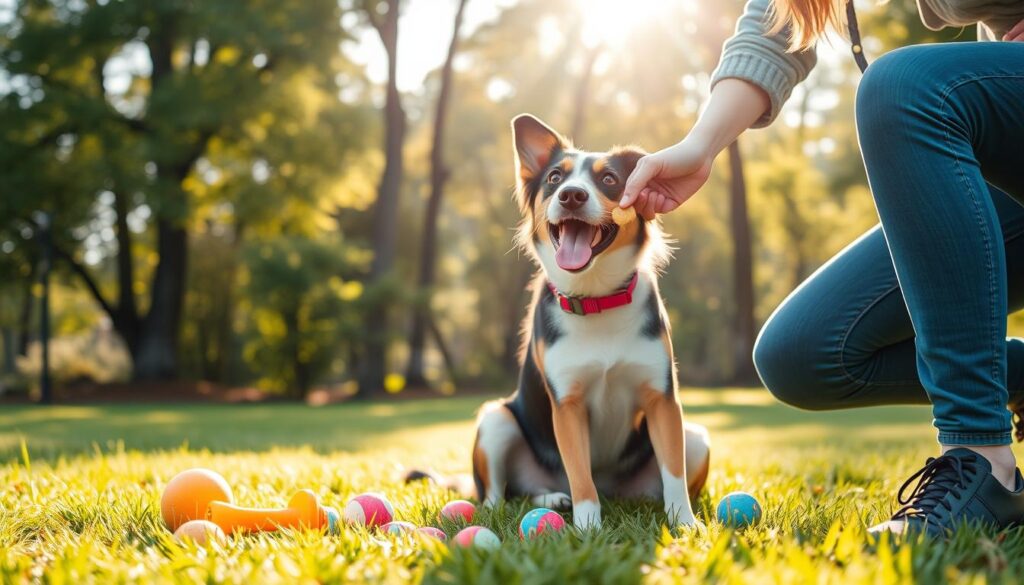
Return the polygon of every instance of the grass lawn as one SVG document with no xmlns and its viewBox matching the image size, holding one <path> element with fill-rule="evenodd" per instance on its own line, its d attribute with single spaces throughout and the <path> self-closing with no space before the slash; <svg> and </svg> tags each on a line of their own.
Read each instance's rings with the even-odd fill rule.
<svg viewBox="0 0 1024 585">
<path fill-rule="evenodd" d="M 682 393 L 688 418 L 707 425 L 712 431 L 712 471 L 697 508 L 706 530 L 666 531 L 658 504 L 607 502 L 603 531 L 524 543 L 516 535 L 517 520 L 530 506 L 518 500 L 480 513 L 480 523 L 493 528 L 505 541 L 498 551 L 458 550 L 346 529 L 338 536 L 293 532 L 235 538 L 205 551 L 175 544 L 158 518 L 161 488 L 177 471 L 200 465 L 219 471 L 233 485 L 236 502 L 251 506 L 281 506 L 298 488 L 312 488 L 326 504 L 341 507 L 351 494 L 372 489 L 387 493 L 401 519 L 453 529 L 435 521 L 440 506 L 455 496 L 423 483 L 406 487 L 399 482 L 403 466 L 428 466 L 446 472 L 468 472 L 474 411 L 481 397 L 321 407 L 276 404 L 235 406 L 192 405 L 5 407 L 0 411 L 0 583 L 176 582 L 293 583 L 299 582 L 558 583 L 784 582 L 789 583 L 1024 582 L 1024 529 L 997 535 L 966 531 L 950 542 L 869 543 L 863 528 L 890 515 L 900 482 L 936 450 L 927 408 L 880 408 L 834 413 L 806 413 L 775 404 L 762 390 L 687 390 Z M 713 521 L 713 506 L 723 494 L 740 488 L 757 495 L 766 513 L 758 527 L 734 534 Z"/>
</svg>

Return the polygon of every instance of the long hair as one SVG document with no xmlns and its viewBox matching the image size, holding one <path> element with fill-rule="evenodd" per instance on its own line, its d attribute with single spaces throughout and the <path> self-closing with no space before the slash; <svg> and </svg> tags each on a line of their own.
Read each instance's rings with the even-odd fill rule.
<svg viewBox="0 0 1024 585">
<path fill-rule="evenodd" d="M 830 27 L 838 31 L 843 31 L 846 22 L 845 13 L 846 0 L 774 0 L 771 18 L 771 33 L 776 34 L 788 30 L 790 50 L 795 52 L 808 49 L 825 34 L 826 29 Z"/>
</svg>

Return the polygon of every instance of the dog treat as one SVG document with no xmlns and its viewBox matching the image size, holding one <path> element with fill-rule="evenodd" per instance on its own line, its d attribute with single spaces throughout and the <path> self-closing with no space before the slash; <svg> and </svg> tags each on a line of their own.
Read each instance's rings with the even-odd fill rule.
<svg viewBox="0 0 1024 585">
<path fill-rule="evenodd" d="M 614 222 L 619 226 L 623 226 L 635 220 L 637 215 L 634 207 L 624 208 L 616 206 L 613 210 L 611 215 Z"/>
</svg>

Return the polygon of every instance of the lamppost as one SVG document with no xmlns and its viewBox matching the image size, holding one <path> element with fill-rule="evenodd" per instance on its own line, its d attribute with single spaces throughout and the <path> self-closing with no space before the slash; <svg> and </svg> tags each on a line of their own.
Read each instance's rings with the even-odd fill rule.
<svg viewBox="0 0 1024 585">
<path fill-rule="evenodd" d="M 42 259 L 41 282 L 42 287 L 40 319 L 41 361 L 40 382 L 40 404 L 52 404 L 52 390 L 50 374 L 49 353 L 50 319 L 50 295 L 49 284 L 53 253 L 52 236 L 52 219 L 49 213 L 40 211 L 35 213 L 35 220 L 39 228 L 39 234 L 42 251 Z"/>
</svg>

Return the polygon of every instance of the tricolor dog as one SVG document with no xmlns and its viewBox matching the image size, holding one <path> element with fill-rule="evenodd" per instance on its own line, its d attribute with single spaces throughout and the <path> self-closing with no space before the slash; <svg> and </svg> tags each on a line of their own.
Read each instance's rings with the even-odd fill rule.
<svg viewBox="0 0 1024 585">
<path fill-rule="evenodd" d="M 525 321 L 521 371 L 517 389 L 510 397 L 485 404 L 479 413 L 473 455 L 473 477 L 479 497 L 486 505 L 516 495 L 528 497 L 538 506 L 573 509 L 573 524 L 583 529 L 601 524 L 599 496 L 662 499 L 670 524 L 696 524 L 689 499 L 703 487 L 709 467 L 709 439 L 705 428 L 683 423 L 668 320 L 657 286 L 657 273 L 669 256 L 658 223 L 637 218 L 619 225 L 611 219 L 628 176 L 644 153 L 636 148 L 619 148 L 603 153 L 583 152 L 532 115 L 520 115 L 512 121 L 517 182 L 516 197 L 524 218 L 517 239 L 538 265 L 531 308 Z"/>
</svg>

